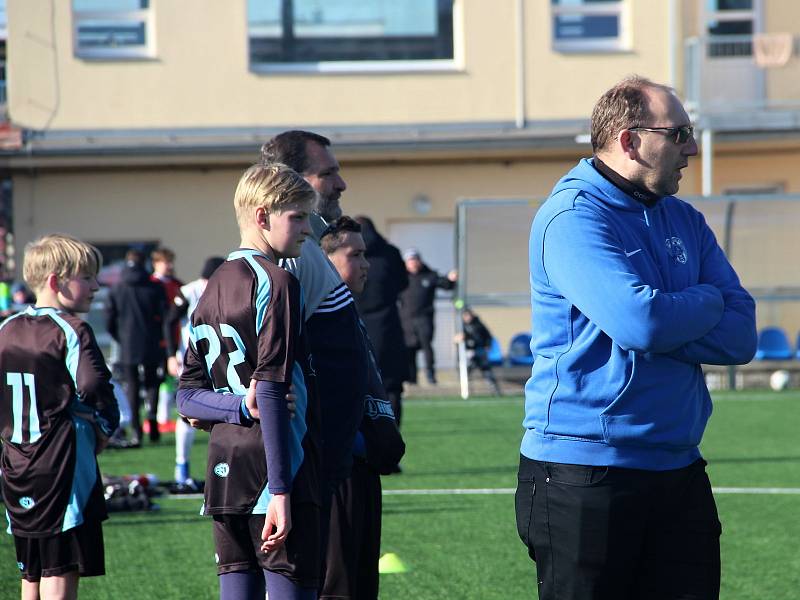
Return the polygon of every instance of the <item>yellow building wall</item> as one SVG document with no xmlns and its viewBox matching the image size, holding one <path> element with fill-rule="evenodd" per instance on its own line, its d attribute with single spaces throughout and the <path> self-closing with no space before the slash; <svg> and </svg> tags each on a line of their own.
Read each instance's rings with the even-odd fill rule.
<svg viewBox="0 0 800 600">
<path fill-rule="evenodd" d="M 669 32 L 667 26 L 668 2 L 638 2 L 628 1 L 628 30 L 630 34 L 630 49 L 622 51 L 596 52 L 557 52 L 552 49 L 552 18 L 550 2 L 526 2 L 526 28 L 527 94 L 526 111 L 530 119 L 588 118 L 595 101 L 615 83 L 627 75 L 638 74 L 659 82 L 668 82 Z"/>
<path fill-rule="evenodd" d="M 456 0 L 456 30 L 469 42 L 458 45 L 457 54 L 463 49 L 463 64 L 443 73 L 258 74 L 250 71 L 248 62 L 246 4 L 244 0 L 220 2 L 215 0 L 175 0 L 149 4 L 155 15 L 156 57 L 142 60 L 90 60 L 75 58 L 72 51 L 71 13 L 67 2 L 56 2 L 53 38 L 48 3 L 15 1 L 9 4 L 9 66 L 10 114 L 16 125 L 32 128 L 75 129 L 269 126 L 330 125 L 483 121 L 510 121 L 514 114 L 514 26 L 513 3 Z"/>
<path fill-rule="evenodd" d="M 327 126 L 514 121 L 518 114 L 517 3 L 512 1 L 455 0 L 456 65 L 447 72 L 300 74 L 253 73 L 248 65 L 246 1 L 180 0 L 153 3 L 156 56 L 148 60 L 86 60 L 73 56 L 69 3 L 55 3 L 53 25 L 48 3 L 16 0 L 9 3 L 9 108 L 13 122 L 27 128 L 77 129 L 284 126 Z M 626 16 L 631 48 L 623 51 L 592 53 L 555 52 L 552 48 L 552 8 L 550 2 L 526 0 L 524 5 L 524 116 L 528 121 L 586 118 L 595 99 L 615 81 L 634 72 L 662 82 L 669 79 L 668 2 L 628 2 Z"/>
</svg>

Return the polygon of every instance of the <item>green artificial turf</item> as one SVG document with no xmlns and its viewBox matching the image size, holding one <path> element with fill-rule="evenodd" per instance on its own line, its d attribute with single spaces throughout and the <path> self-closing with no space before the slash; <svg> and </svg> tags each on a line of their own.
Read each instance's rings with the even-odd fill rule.
<svg viewBox="0 0 800 600">
<path fill-rule="evenodd" d="M 535 570 L 515 532 L 513 495 L 507 491 L 515 486 L 523 407 L 521 398 L 464 400 L 447 398 L 405 401 L 403 431 L 408 447 L 401 475 L 384 478 L 383 552 L 394 552 L 409 570 L 381 576 L 382 599 L 498 599 L 535 598 Z M 800 598 L 800 494 L 729 493 L 740 488 L 800 488 L 800 451 L 796 429 L 800 419 L 800 392 L 715 393 L 715 409 L 702 448 L 715 489 L 723 530 L 722 546 L 723 560 L 722 598 L 726 600 L 763 599 L 778 600 Z M 209 521 L 198 516 L 200 499 L 157 498 L 160 510 L 149 513 L 115 513 L 104 525 L 108 576 L 81 581 L 81 597 L 89 599 L 139 597 L 166 599 L 218 597 Z M 158 445 L 135 450 L 107 451 L 100 458 L 101 470 L 107 474 L 154 473 L 164 481 L 172 476 L 174 453 L 171 434 Z M 0 536 L 0 599 L 18 597 L 18 584 L 11 536 Z M 200 433 L 193 454 L 193 475 L 201 474 L 206 434 Z"/>
</svg>

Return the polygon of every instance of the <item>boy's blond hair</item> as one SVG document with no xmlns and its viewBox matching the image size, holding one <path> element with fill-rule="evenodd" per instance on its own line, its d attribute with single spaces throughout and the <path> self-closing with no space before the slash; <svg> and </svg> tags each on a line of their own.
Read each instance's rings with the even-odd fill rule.
<svg viewBox="0 0 800 600">
<path fill-rule="evenodd" d="M 62 281 L 80 275 L 89 275 L 96 276 L 102 266 L 102 256 L 97 248 L 92 245 L 65 234 L 49 234 L 26 245 L 23 266 L 23 278 L 32 291 L 37 292 L 44 286 L 49 274 L 54 273 Z"/>
<path fill-rule="evenodd" d="M 234 198 L 234 206 L 239 227 L 243 228 L 250 225 L 254 213 L 257 208 L 262 207 L 269 213 L 279 213 L 287 206 L 293 204 L 310 204 L 314 201 L 316 193 L 307 181 L 299 174 L 284 164 L 278 163 L 272 163 L 264 165 L 257 164 L 250 167 L 243 173 L 237 186 Z"/>
</svg>

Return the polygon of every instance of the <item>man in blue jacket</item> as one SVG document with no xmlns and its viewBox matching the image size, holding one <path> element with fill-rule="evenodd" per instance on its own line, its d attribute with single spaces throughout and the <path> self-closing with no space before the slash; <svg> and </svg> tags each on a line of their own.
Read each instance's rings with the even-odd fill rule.
<svg viewBox="0 0 800 600">
<path fill-rule="evenodd" d="M 635 76 L 622 81 L 603 95 L 593 110 L 591 128 L 594 158 L 583 160 L 558 182 L 532 224 L 529 253 L 532 292 L 534 368 L 526 387 L 526 410 L 516 502 L 518 531 L 537 565 L 540 600 L 565 599 L 718 598 L 720 577 L 719 522 L 711 488 L 698 447 L 712 408 L 700 364 L 740 364 L 750 362 L 756 347 L 755 302 L 742 286 L 701 213 L 676 197 L 682 170 L 698 151 L 689 117 L 672 89 Z"/>
</svg>

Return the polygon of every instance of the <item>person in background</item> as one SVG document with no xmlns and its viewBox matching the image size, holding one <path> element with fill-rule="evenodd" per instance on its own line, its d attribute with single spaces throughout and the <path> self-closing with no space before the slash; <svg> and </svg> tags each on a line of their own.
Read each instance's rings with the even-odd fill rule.
<svg viewBox="0 0 800 600">
<path fill-rule="evenodd" d="M 488 329 L 474 312 L 468 307 L 464 307 L 461 314 L 462 322 L 462 332 L 455 336 L 455 343 L 463 342 L 466 348 L 470 353 L 468 365 L 468 372 L 478 368 L 494 394 L 501 397 L 502 392 L 491 365 L 489 361 L 488 354 L 491 347 L 493 338 Z"/>
<path fill-rule="evenodd" d="M 416 249 L 411 248 L 402 253 L 408 275 L 409 286 L 400 294 L 400 312 L 408 354 L 409 381 L 416 384 L 418 380 L 417 375 L 417 353 L 421 348 L 423 352 L 427 382 L 432 385 L 437 384 L 433 346 L 435 315 L 434 303 L 437 289 L 453 290 L 457 280 L 457 272 L 453 269 L 444 277 L 435 272 L 422 261 L 420 254 Z"/>
<path fill-rule="evenodd" d="M 153 270 L 151 279 L 163 285 L 166 294 L 168 311 L 173 304 L 175 299 L 179 294 L 183 282 L 175 277 L 174 272 L 175 253 L 170 249 L 162 246 L 152 251 L 150 256 Z M 176 380 L 167 368 L 163 381 L 160 385 L 156 420 L 159 426 L 165 426 L 170 420 L 170 413 L 175 404 Z M 168 350 L 177 346 L 181 335 L 178 323 L 165 323 L 164 340 L 168 359 L 175 355 Z"/>
<path fill-rule="evenodd" d="M 164 326 L 167 307 L 165 288 L 159 283 L 152 281 L 144 266 L 144 255 L 139 249 L 130 249 L 126 254 L 126 263 L 121 273 L 121 281 L 110 290 L 106 316 L 106 326 L 109 333 L 119 345 L 119 367 L 124 390 L 131 408 L 131 424 L 133 431 L 129 444 L 134 447 L 140 446 L 143 433 L 140 414 L 141 406 L 140 390 L 144 390 L 146 414 L 148 420 L 150 441 L 157 442 L 160 438 L 156 414 L 159 386 L 163 379 L 166 359 Z"/>
<path fill-rule="evenodd" d="M 405 447 L 383 385 L 375 354 L 370 346 L 370 385 L 365 401 L 365 410 L 354 448 L 353 464 L 350 476 L 340 483 L 333 496 L 324 583 L 320 595 L 321 600 L 377 600 L 379 588 L 379 570 L 382 506 L 382 493 L 380 475 L 394 472 L 404 452 Z M 320 245 L 354 295 L 361 293 L 369 279 L 370 264 L 365 257 L 366 245 L 361 233 L 362 225 L 347 216 L 343 216 L 330 223 L 321 236 Z"/>
<path fill-rule="evenodd" d="M 534 365 L 525 389 L 525 413 L 516 498 L 517 530 L 536 564 L 539 600 L 717 599 L 720 591 L 720 525 L 716 505 L 699 447 L 712 407 L 701 364 L 733 365 L 750 362 L 756 350 L 755 302 L 742 285 L 703 217 L 692 205 L 675 197 L 683 170 L 698 150 L 689 116 L 672 89 L 636 76 L 624 79 L 602 95 L 591 116 L 592 159 L 583 159 L 560 180 L 534 217 L 529 247 Z"/>
<path fill-rule="evenodd" d="M 399 426 L 401 421 L 403 382 L 409 378 L 408 359 L 398 307 L 400 293 L 408 287 L 408 275 L 399 250 L 388 242 L 376 229 L 371 219 L 365 216 L 358 216 L 354 219 L 361 227 L 361 235 L 366 246 L 365 257 L 369 263 L 369 275 L 360 293 L 351 286 L 356 303 L 374 349 L 386 392 Z"/>
<path fill-rule="evenodd" d="M 172 377 L 180 377 L 183 359 L 189 343 L 191 316 L 214 271 L 226 261 L 223 257 L 213 256 L 206 259 L 202 268 L 199 278 L 182 286 L 174 298 L 167 315 L 167 329 L 172 330 L 176 325 L 180 325 L 179 343 L 176 349 L 172 336 L 167 339 L 167 370 Z M 196 431 L 183 418 L 177 418 L 175 430 L 175 445 L 176 455 L 174 477 L 175 485 L 174 492 L 195 492 L 199 489 L 191 476 L 190 465 L 190 454 Z"/>
</svg>

